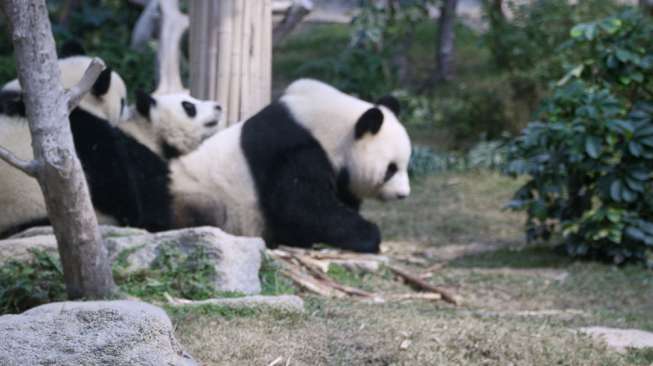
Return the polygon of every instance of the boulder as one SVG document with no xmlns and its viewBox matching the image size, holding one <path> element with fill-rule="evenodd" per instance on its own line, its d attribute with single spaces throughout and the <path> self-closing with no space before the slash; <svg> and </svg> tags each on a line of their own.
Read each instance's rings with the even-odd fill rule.
<svg viewBox="0 0 653 366">
<path fill-rule="evenodd" d="M 143 230 L 105 226 L 100 226 L 104 238 L 109 257 L 112 262 L 120 259 L 127 273 L 148 269 L 165 249 L 173 249 L 187 255 L 199 250 L 211 259 L 217 274 L 213 282 L 217 290 L 239 292 L 247 294 L 260 293 L 261 287 L 258 275 L 262 260 L 262 252 L 265 248 L 265 242 L 259 238 L 232 236 L 215 227 L 198 227 L 151 234 Z M 0 240 L 0 263 L 10 259 L 24 260 L 30 258 L 30 250 L 39 249 L 56 253 L 56 242 L 50 227 L 31 229 L 6 240 Z"/>
<path fill-rule="evenodd" d="M 605 341 L 608 346 L 618 352 L 623 352 L 629 348 L 639 349 L 644 348 L 653 348 L 653 333 L 651 332 L 635 329 L 622 329 L 596 326 L 588 327 L 580 328 L 579 331 L 599 340 Z"/>
<path fill-rule="evenodd" d="M 146 303 L 135 301 L 98 301 L 94 302 L 67 302 L 53 303 L 37 307 L 18 315 L 0 316 L 0 365 L 15 366 L 38 365 L 117 365 L 148 365 L 157 366 L 162 365 L 189 366 L 197 364 L 182 348 L 175 338 L 171 321 L 162 309 Z"/>
</svg>

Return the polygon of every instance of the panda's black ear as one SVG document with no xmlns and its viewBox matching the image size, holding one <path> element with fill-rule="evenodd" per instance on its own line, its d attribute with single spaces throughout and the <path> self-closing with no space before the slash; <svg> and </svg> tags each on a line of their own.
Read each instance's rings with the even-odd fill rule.
<svg viewBox="0 0 653 366">
<path fill-rule="evenodd" d="M 394 96 L 390 95 L 385 95 L 378 100 L 376 104 L 384 106 L 391 110 L 394 114 L 398 116 L 400 112 L 400 104 L 399 102 Z"/>
<path fill-rule="evenodd" d="M 15 116 L 26 117 L 26 112 L 22 92 L 18 91 L 0 91 L 0 113 L 9 116 Z"/>
<path fill-rule="evenodd" d="M 382 125 L 384 117 L 382 111 L 378 108 L 374 107 L 367 110 L 358 120 L 355 127 L 355 138 L 358 139 L 362 138 L 365 134 L 369 133 L 374 135 L 379 131 Z"/>
<path fill-rule="evenodd" d="M 69 57 L 74 56 L 86 55 L 86 52 L 83 47 L 78 41 L 74 40 L 67 40 L 61 47 L 59 54 L 59 58 L 65 58 Z"/>
<path fill-rule="evenodd" d="M 151 107 L 156 105 L 156 100 L 147 93 L 140 89 L 138 89 L 135 94 L 136 98 L 136 108 L 139 114 L 143 117 L 149 120 L 150 116 L 150 111 Z"/>
<path fill-rule="evenodd" d="M 92 88 L 91 93 L 97 97 L 99 97 L 107 93 L 109 89 L 111 81 L 111 76 L 112 70 L 110 67 L 106 67 L 100 74 L 97 79 Z"/>
</svg>

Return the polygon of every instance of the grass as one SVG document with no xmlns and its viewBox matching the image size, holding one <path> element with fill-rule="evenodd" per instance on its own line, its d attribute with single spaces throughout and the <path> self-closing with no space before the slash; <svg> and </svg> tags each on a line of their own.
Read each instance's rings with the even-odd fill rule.
<svg viewBox="0 0 653 366">
<path fill-rule="evenodd" d="M 527 246 L 522 239 L 523 216 L 500 209 L 517 183 L 493 173 L 476 171 L 423 178 L 415 182 L 413 195 L 408 201 L 381 205 L 374 202 L 365 206 L 364 214 L 379 222 L 392 250 L 390 254 L 421 256 L 427 263 L 421 266 L 401 263 L 416 274 L 432 263 L 448 261 L 447 266 L 433 275 L 430 282 L 447 288 L 464 298 L 463 306 L 456 307 L 440 302 L 432 303 L 418 301 L 378 304 L 339 299 L 325 299 L 300 293 L 306 302 L 306 315 L 293 315 L 264 311 L 234 314 L 221 309 L 181 316 L 173 315 L 180 340 L 199 361 L 207 365 L 268 364 L 280 357 L 295 365 L 650 365 L 652 352 L 646 349 L 619 354 L 573 329 L 583 326 L 597 325 L 653 330 L 653 273 L 640 267 L 617 267 L 599 263 L 572 261 L 545 245 Z M 332 267 L 328 275 L 338 282 L 382 293 L 398 293 L 411 291 L 385 271 L 370 275 L 353 273 L 342 267 Z M 411 342 L 405 350 L 399 346 L 406 340 Z"/>
</svg>

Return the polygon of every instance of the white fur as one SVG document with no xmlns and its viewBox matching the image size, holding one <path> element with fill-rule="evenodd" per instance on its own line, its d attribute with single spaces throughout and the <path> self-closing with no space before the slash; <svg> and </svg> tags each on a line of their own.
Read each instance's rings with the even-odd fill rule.
<svg viewBox="0 0 653 366">
<path fill-rule="evenodd" d="M 122 78 L 114 71 L 112 71 L 110 84 L 108 92 L 100 97 L 87 93 L 80 102 L 79 107 L 87 111 L 100 118 L 108 120 L 113 125 L 118 124 L 126 119 L 126 106 L 121 108 L 122 104 L 126 102 L 127 92 L 125 84 Z M 68 89 L 77 84 L 90 64 L 92 58 L 87 56 L 74 56 L 58 60 L 61 73 L 61 81 L 64 88 Z M 3 86 L 2 90 L 20 90 L 21 88 L 18 80 L 14 79 Z"/>
<path fill-rule="evenodd" d="M 4 231 L 13 226 L 30 221 L 44 218 L 46 214 L 45 205 L 41 191 L 37 181 L 12 167 L 0 159 L 0 178 L 2 182 L 0 186 L 0 232 Z M 0 114 L 0 145 L 14 153 L 18 157 L 25 160 L 31 160 L 33 156 L 31 144 L 31 138 L 26 119 L 22 118 L 9 118 Z"/>
<path fill-rule="evenodd" d="M 195 151 L 172 162 L 171 167 L 171 191 L 176 205 L 186 205 L 211 209 L 217 212 L 224 212 L 224 222 L 219 225 L 222 229 L 235 235 L 252 236 L 260 236 L 264 227 L 263 220 L 258 203 L 253 180 L 246 160 L 240 145 L 240 139 L 243 123 L 241 122 L 232 126 L 208 139 Z"/>
<path fill-rule="evenodd" d="M 176 94 L 152 95 L 157 104 L 150 108 L 149 120 L 137 114 L 118 127 L 160 156 L 163 156 L 162 143 L 166 142 L 184 154 L 188 153 L 194 150 L 206 139 L 225 127 L 226 122 L 223 118 L 224 112 L 220 109 L 216 109 L 219 104 L 212 101 L 198 100 L 185 93 L 174 93 Z M 192 102 L 195 106 L 197 114 L 192 118 L 187 115 L 182 106 L 183 101 Z M 206 123 L 217 122 L 215 126 L 207 126 Z"/>
<path fill-rule="evenodd" d="M 347 95 L 328 85 L 318 81 L 305 79 L 294 82 L 280 100 L 288 107 L 295 119 L 310 131 L 322 145 L 336 169 L 349 168 L 353 192 L 360 198 L 372 197 L 386 200 L 406 196 L 410 193 L 407 169 L 411 146 L 408 136 L 394 114 L 385 107 L 381 107 L 385 119 L 378 134 L 365 136 L 357 141 L 353 138 L 355 125 L 360 116 L 374 105 Z M 240 144 L 243 121 L 228 128 L 205 141 L 197 150 L 171 163 L 171 187 L 176 207 L 192 206 L 222 212 L 224 223 L 215 224 L 231 234 L 260 236 L 264 228 L 263 220 L 257 198 L 254 183 Z M 398 171 L 392 179 L 383 184 L 383 180 L 389 162 L 397 163 Z"/>
<path fill-rule="evenodd" d="M 352 192 L 360 198 L 376 198 L 384 201 L 408 196 L 411 192 L 407 170 L 411 151 L 411 143 L 404 127 L 390 110 L 383 106 L 379 107 L 384 117 L 380 131 L 373 135 L 368 134 L 356 141 L 354 137 L 354 128 L 359 117 L 374 105 L 341 92 L 333 87 L 319 81 L 310 79 L 301 79 L 291 84 L 281 99 L 289 108 L 293 116 L 315 136 L 327 153 L 335 169 L 347 168 L 350 174 Z M 397 165 L 398 171 L 388 182 L 383 182 L 388 164 L 392 162 Z"/>
<path fill-rule="evenodd" d="M 165 140 L 179 149 L 184 154 L 196 148 L 205 139 L 222 127 L 219 123 L 216 127 L 207 128 L 203 124 L 214 120 L 220 121 L 221 112 L 215 109 L 216 102 L 200 101 L 189 96 L 181 95 L 156 95 L 157 105 L 151 112 L 151 121 L 146 121 L 141 117 L 135 117 L 126 122 L 121 123 L 118 127 L 162 157 L 160 141 Z M 0 232 L 27 222 L 48 217 L 42 193 L 36 180 L 22 173 L 0 160 Z M 0 115 L 0 146 L 7 148 L 22 159 L 29 160 L 33 158 L 29 128 L 25 118 Z M 192 120 L 187 116 L 181 105 L 181 100 L 192 101 L 196 106 L 197 114 Z M 116 224 L 115 219 L 97 212 L 100 224 Z"/>
</svg>

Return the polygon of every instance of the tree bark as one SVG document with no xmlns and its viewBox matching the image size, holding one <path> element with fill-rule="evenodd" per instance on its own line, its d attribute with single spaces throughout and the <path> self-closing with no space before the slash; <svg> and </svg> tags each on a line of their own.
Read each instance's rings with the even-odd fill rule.
<svg viewBox="0 0 653 366">
<path fill-rule="evenodd" d="M 180 61 L 181 55 L 181 39 L 184 33 L 189 27 L 189 17 L 179 11 L 179 0 L 158 0 L 161 14 L 161 29 L 158 46 L 157 56 L 159 77 L 156 90 L 153 94 L 181 93 L 184 89 L 181 77 Z"/>
<path fill-rule="evenodd" d="M 44 194 L 48 214 L 54 230 L 62 263 L 68 296 L 72 299 L 79 298 L 103 298 L 111 296 L 115 289 L 105 247 L 97 227 L 97 221 L 82 168 L 76 155 L 68 118 L 69 100 L 79 100 L 79 95 L 87 92 L 104 65 L 90 67 L 81 84 L 66 94 L 61 84 L 56 52 L 45 0 L 1 0 L 0 5 L 8 20 L 14 46 L 19 80 L 23 90 L 35 161 L 11 165 L 32 167 L 23 171 L 36 178 Z M 6 154 L 0 156 L 6 160 Z"/>
<path fill-rule="evenodd" d="M 455 36 L 454 29 L 456 13 L 457 0 L 443 0 L 438 21 L 439 27 L 437 54 L 437 72 L 436 77 L 437 81 L 448 81 L 453 80 L 455 76 L 454 53 L 454 44 Z"/>
<path fill-rule="evenodd" d="M 288 8 L 284 17 L 274 28 L 273 33 L 273 45 L 276 46 L 300 24 L 304 17 L 310 13 L 314 6 L 311 0 L 295 0 L 292 5 Z"/>
<path fill-rule="evenodd" d="M 639 0 L 639 5 L 644 13 L 648 14 L 649 15 L 653 15 L 653 0 Z"/>
<path fill-rule="evenodd" d="M 208 99 L 217 101 L 226 107 L 227 124 L 232 124 L 252 115 L 269 103 L 271 88 L 272 24 L 272 11 L 271 0 L 248 1 L 244 0 L 195 0 L 190 3 L 190 44 L 191 94 L 198 99 Z"/>
</svg>

